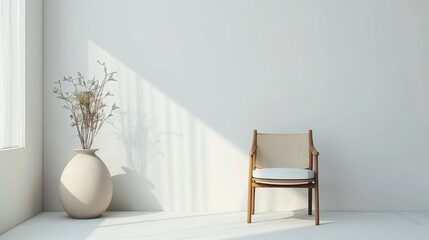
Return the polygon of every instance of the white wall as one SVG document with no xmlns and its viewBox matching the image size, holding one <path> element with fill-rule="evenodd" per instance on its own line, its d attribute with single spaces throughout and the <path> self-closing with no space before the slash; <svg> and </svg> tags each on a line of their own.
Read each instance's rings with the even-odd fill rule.
<svg viewBox="0 0 429 240">
<path fill-rule="evenodd" d="M 0 233 L 5 231 L 41 211 L 42 209 L 42 51 L 43 53 L 42 44 L 42 0 L 26 1 L 26 66 L 25 70 L 26 80 L 26 104 L 25 108 L 26 120 L 26 131 L 25 129 L 26 144 L 25 148 L 13 150 L 0 151 Z"/>
<path fill-rule="evenodd" d="M 118 71 L 119 82 L 112 88 L 122 112 L 99 135 L 94 147 L 102 149 L 98 153 L 106 162 L 114 178 L 114 195 L 111 210 L 244 210 L 246 206 L 247 158 L 253 128 L 268 132 L 303 132 L 313 128 L 315 143 L 320 152 L 321 209 L 356 211 L 362 210 L 397 211 L 429 210 L 429 191 L 424 190 L 429 183 L 426 173 L 429 163 L 426 152 L 429 129 L 429 48 L 429 5 L 423 1 L 334 1 L 263 1 L 249 0 L 201 1 L 197 0 L 181 1 L 45 0 L 44 5 L 44 190 L 44 210 L 61 210 L 58 198 L 58 182 L 62 170 L 79 144 L 61 103 L 50 93 L 57 78 L 80 71 L 89 76 L 100 73 L 96 60 L 106 61 L 110 70 Z M 307 207 L 305 191 L 269 190 L 257 191 L 257 210 L 298 209 Z"/>
</svg>

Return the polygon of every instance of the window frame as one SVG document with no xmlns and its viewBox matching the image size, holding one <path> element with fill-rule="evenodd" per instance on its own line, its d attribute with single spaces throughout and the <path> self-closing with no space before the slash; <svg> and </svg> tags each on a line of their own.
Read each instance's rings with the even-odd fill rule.
<svg viewBox="0 0 429 240">
<path fill-rule="evenodd" d="M 16 101 L 11 108 L 18 110 L 15 118 L 16 124 L 13 124 L 13 127 L 17 127 L 16 131 L 17 139 L 10 144 L 0 145 L 0 151 L 5 151 L 15 149 L 25 148 L 25 138 L 26 116 L 25 112 L 26 104 L 26 87 L 25 80 L 26 82 L 25 67 L 25 0 L 2 0 L 5 5 L 11 10 L 7 12 L 8 16 L 5 24 L 9 24 L 9 31 L 8 35 L 11 35 L 5 40 L 10 42 L 10 57 L 5 61 L 8 61 L 10 74 L 9 84 L 13 84 L 14 91 L 11 94 Z M 3 33 L 0 31 L 0 37 L 3 38 Z M 4 10 L 0 7 L 0 11 Z M 4 21 L 0 21 L 1 25 Z M 1 18 L 3 13 L 0 13 Z M 4 27 L 0 25 L 1 29 Z M 6 116 L 0 116 L 1 117 L 8 117 Z"/>
</svg>

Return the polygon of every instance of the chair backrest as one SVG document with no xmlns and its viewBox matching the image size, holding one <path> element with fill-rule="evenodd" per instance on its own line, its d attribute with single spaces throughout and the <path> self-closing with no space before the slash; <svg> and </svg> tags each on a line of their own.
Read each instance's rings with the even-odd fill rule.
<svg viewBox="0 0 429 240">
<path fill-rule="evenodd" d="M 303 168 L 309 168 L 309 143 L 310 139 L 309 133 L 299 134 L 272 134 L 258 133 L 256 141 L 257 150 L 256 155 L 256 168 L 288 167 Z"/>
</svg>

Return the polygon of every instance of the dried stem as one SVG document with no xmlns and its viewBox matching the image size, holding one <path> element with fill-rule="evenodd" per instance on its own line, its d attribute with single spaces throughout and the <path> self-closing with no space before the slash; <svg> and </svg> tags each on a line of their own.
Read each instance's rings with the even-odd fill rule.
<svg viewBox="0 0 429 240">
<path fill-rule="evenodd" d="M 59 86 L 54 88 L 53 92 L 58 96 L 56 97 L 65 101 L 64 108 L 70 111 L 71 126 L 76 128 L 78 135 L 80 141 L 83 149 L 90 149 L 96 136 L 106 120 L 112 116 L 115 110 L 120 108 L 114 103 L 111 107 L 108 115 L 105 114 L 105 109 L 108 105 L 103 101 L 108 97 L 114 96 L 110 92 L 104 93 L 104 89 L 108 81 L 117 81 L 114 77 L 115 72 L 108 72 L 104 62 L 96 61 L 103 67 L 104 77 L 101 82 L 94 77 L 94 78 L 87 80 L 78 71 L 76 80 L 70 76 L 54 82 Z M 69 82 L 73 87 L 75 91 L 68 92 L 64 92 L 63 89 L 62 82 Z"/>
</svg>

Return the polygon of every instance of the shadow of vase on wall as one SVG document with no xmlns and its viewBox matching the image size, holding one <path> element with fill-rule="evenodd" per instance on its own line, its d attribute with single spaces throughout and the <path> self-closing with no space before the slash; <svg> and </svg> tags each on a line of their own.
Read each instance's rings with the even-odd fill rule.
<svg viewBox="0 0 429 240">
<path fill-rule="evenodd" d="M 156 119 L 152 119 L 142 112 L 120 112 L 117 121 L 111 122 L 117 139 L 124 144 L 126 155 L 124 162 L 125 166 L 120 167 L 125 172 L 112 177 L 113 183 L 113 196 L 112 201 L 108 210 L 119 211 L 163 211 L 163 206 L 152 191 L 156 186 L 150 181 L 146 175 L 150 168 L 149 163 L 158 161 L 167 157 L 166 148 L 171 137 L 178 137 L 182 135 L 172 131 L 166 131 L 159 128 Z"/>
<path fill-rule="evenodd" d="M 163 207 L 153 193 L 151 189 L 155 187 L 153 183 L 148 180 L 144 175 L 126 167 L 121 167 L 126 173 L 117 175 L 112 178 L 113 182 L 113 195 L 109 210 L 116 211 L 120 210 L 123 211 L 143 211 L 141 210 L 150 211 L 162 211 Z"/>
</svg>

